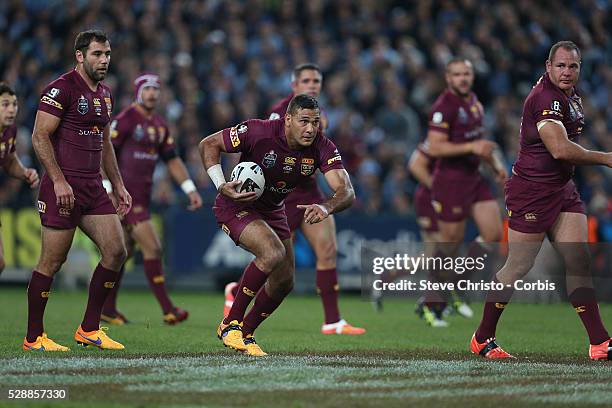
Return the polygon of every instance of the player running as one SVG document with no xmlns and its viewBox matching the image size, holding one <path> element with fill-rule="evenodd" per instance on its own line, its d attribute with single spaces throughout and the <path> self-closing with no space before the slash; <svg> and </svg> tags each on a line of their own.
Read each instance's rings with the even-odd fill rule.
<svg viewBox="0 0 612 408">
<path fill-rule="evenodd" d="M 37 171 L 33 168 L 25 168 L 16 153 L 16 143 L 17 129 L 15 122 L 18 110 L 18 103 L 15 91 L 6 83 L 0 81 L 0 165 L 9 176 L 23 180 L 28 183 L 31 188 L 36 188 L 39 183 L 39 177 Z M 5 267 L 5 263 L 3 253 L 3 245 L 0 233 L 0 274 Z"/>
<path fill-rule="evenodd" d="M 235 242 L 255 255 L 255 260 L 248 265 L 238 285 L 238 292 L 229 313 L 219 325 L 218 334 L 225 346 L 256 356 L 266 355 L 257 344 L 253 336 L 256 328 L 277 308 L 288 293 L 292 290 L 295 270 L 291 232 L 287 222 L 283 201 L 297 186 L 307 182 L 317 169 L 321 170 L 334 193 L 331 198 L 320 204 L 301 203 L 300 208 L 305 210 L 304 221 L 309 224 L 316 224 L 326 219 L 329 215 L 349 207 L 354 200 L 354 191 L 337 149 L 320 131 L 320 110 L 316 99 L 309 95 L 299 94 L 292 99 L 283 118 L 274 120 L 250 120 L 235 127 L 218 132 L 205 138 L 199 145 L 204 166 L 219 192 L 213 208 L 218 224 Z M 241 161 L 252 161 L 260 164 L 264 172 L 266 183 L 263 195 L 255 202 L 255 193 L 237 193 L 235 189 L 240 181 L 226 182 L 219 162 L 221 152 L 242 152 Z M 249 304 L 254 297 L 255 302 L 248 314 L 244 315 Z"/>
<path fill-rule="evenodd" d="M 337 249 L 335 221 L 331 215 L 320 222 L 315 224 L 306 223 L 304 217 L 304 210 L 298 207 L 300 204 L 309 203 L 321 204 L 325 201 L 325 197 L 318 187 L 314 175 L 303 184 L 297 186 L 285 199 L 285 210 L 289 227 L 293 237 L 298 229 L 302 231 L 314 252 L 316 257 L 316 287 L 323 305 L 325 322 L 320 329 L 322 334 L 334 334 L 357 335 L 365 333 L 365 329 L 352 326 L 340 316 L 338 301 L 338 293 L 339 289 L 336 266 Z M 269 120 L 283 118 L 293 97 L 298 94 L 306 94 L 318 99 L 322 89 L 322 74 L 320 69 L 316 64 L 310 63 L 297 65 L 293 70 L 291 83 L 292 93 L 274 105 L 269 114 Z M 233 282 L 226 286 L 224 316 L 227 316 L 237 292 L 237 284 Z M 325 130 L 328 124 L 326 116 L 321 111 L 321 130 Z"/>
<path fill-rule="evenodd" d="M 28 331 L 23 343 L 23 350 L 46 351 L 69 351 L 67 347 L 58 344 L 48 338 L 43 326 L 43 317 L 53 278 L 66 259 L 77 226 L 96 243 L 102 258 L 94 271 L 89 287 L 89 297 L 84 317 L 74 336 L 78 344 L 91 345 L 103 349 L 124 349 L 123 345 L 111 339 L 99 325 L 103 305 L 126 258 L 126 250 L 118 214 L 125 215 L 131 208 L 131 198 L 122 181 L 110 139 L 109 125 L 113 102 L 110 89 L 101 82 L 105 78 L 110 62 L 111 47 L 106 35 L 98 30 L 89 30 L 77 34 L 74 48 L 77 67 L 53 81 L 43 90 L 37 113 L 32 137 L 33 147 L 45 170 L 40 186 L 38 206 L 42 227 L 42 246 L 39 260 L 28 285 Z M 119 207 L 114 207 L 102 184 L 101 163 L 112 184 Z"/>
<path fill-rule="evenodd" d="M 135 89 L 135 102 L 119 114 L 111 124 L 111 140 L 117 156 L 119 166 L 125 185 L 133 200 L 132 209 L 122 220 L 129 256 L 133 253 L 134 245 L 137 243 L 143 254 L 144 271 L 150 287 L 162 309 L 164 323 L 171 325 L 184 321 L 188 316 L 188 312 L 175 306 L 170 299 L 166 288 L 162 263 L 162 250 L 160 240 L 151 221 L 150 204 L 154 170 L 159 158 L 166 163 L 169 173 L 189 198 L 189 210 L 193 211 L 201 207 L 202 200 L 181 159 L 177 154 L 175 140 L 171 134 L 165 121 L 155 110 L 160 100 L 160 80 L 156 74 L 142 74 L 134 81 Z M 102 320 L 112 324 L 122 325 L 128 321 L 117 309 L 116 300 L 124 268 L 122 267 L 114 287 L 107 299 L 103 309 Z M 113 200 L 112 187 L 108 181 L 104 180 L 107 191 Z"/>
<path fill-rule="evenodd" d="M 512 176 L 506 185 L 506 202 L 509 218 L 509 254 L 505 264 L 493 280 L 510 286 L 527 274 L 533 265 L 545 236 L 549 237 L 564 260 L 566 267 L 567 292 L 571 303 L 580 317 L 589 337 L 589 357 L 594 360 L 612 360 L 612 341 L 602 322 L 592 282 L 587 244 L 587 221 L 584 205 L 572 179 L 575 164 L 599 164 L 612 167 L 612 153 L 586 150 L 577 143 L 585 124 L 581 98 L 576 88 L 581 68 L 581 54 L 579 49 L 572 41 L 561 41 L 551 47 L 546 64 L 546 72 L 538 81 L 525 100 L 520 131 L 520 150 L 512 171 Z M 488 292 L 481 322 L 471 341 L 471 352 L 490 359 L 514 358 L 495 343 L 495 335 L 497 323 L 513 292 L 512 286 L 501 292 Z"/>
</svg>

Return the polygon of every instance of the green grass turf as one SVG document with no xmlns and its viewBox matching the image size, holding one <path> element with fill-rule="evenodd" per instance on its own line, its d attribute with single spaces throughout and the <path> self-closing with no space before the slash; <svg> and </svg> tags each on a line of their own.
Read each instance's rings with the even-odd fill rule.
<svg viewBox="0 0 612 408">
<path fill-rule="evenodd" d="M 125 291 L 120 296 L 120 308 L 132 321 L 130 325 L 110 328 L 109 334 L 126 345 L 127 350 L 117 352 L 77 348 L 72 337 L 84 311 L 87 293 L 54 291 L 47 306 L 45 328 L 51 338 L 74 349 L 69 353 L 26 353 L 20 350 L 27 318 L 25 290 L 0 288 L 0 406 L 101 407 L 126 406 L 351 406 L 521 406 L 538 404 L 544 406 L 603 406 L 612 404 L 611 363 L 589 361 L 586 354 L 588 342 L 579 320 L 569 304 L 541 305 L 512 304 L 505 313 L 497 334 L 500 344 L 519 359 L 512 362 L 491 362 L 469 354 L 466 347 L 479 320 L 451 317 L 449 329 L 428 328 L 413 313 L 414 302 L 400 299 L 387 300 L 383 313 L 376 313 L 370 304 L 356 297 L 343 296 L 340 303 L 343 316 L 352 323 L 366 327 L 369 332 L 363 336 L 326 336 L 319 334 L 322 312 L 319 300 L 315 297 L 291 296 L 257 332 L 258 342 L 271 356 L 259 359 L 250 358 L 224 348 L 214 335 L 224 301 L 220 294 L 177 293 L 174 297 L 177 304 L 189 310 L 191 315 L 187 323 L 174 327 L 163 326 L 159 309 L 150 293 Z M 6 388 L 42 387 L 61 387 L 69 389 L 69 400 L 61 403 L 27 402 L 6 402 Z M 602 305 L 603 320 L 612 321 L 612 306 Z M 482 306 L 474 305 L 478 317 Z"/>
</svg>

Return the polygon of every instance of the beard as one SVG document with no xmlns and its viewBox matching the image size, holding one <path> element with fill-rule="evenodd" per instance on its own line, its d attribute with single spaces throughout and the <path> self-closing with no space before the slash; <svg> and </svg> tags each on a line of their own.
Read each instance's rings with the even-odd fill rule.
<svg viewBox="0 0 612 408">
<path fill-rule="evenodd" d="M 91 79 L 96 82 L 102 81 L 105 77 L 106 74 L 98 71 L 94 70 L 92 65 L 91 65 L 85 60 L 83 64 L 84 68 L 85 71 L 90 78 Z"/>
<path fill-rule="evenodd" d="M 451 90 L 458 95 L 462 97 L 466 97 L 469 96 L 471 91 L 471 87 L 469 88 L 468 88 L 467 92 L 463 92 L 457 87 L 451 86 Z"/>
</svg>

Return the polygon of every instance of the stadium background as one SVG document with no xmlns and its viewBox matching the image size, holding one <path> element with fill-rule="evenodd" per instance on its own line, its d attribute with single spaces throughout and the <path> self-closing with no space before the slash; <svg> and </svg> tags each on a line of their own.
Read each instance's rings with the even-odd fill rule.
<svg viewBox="0 0 612 408">
<path fill-rule="evenodd" d="M 202 168 L 196 146 L 202 137 L 251 117 L 265 118 L 268 107 L 288 93 L 292 66 L 310 60 L 319 64 L 325 74 L 321 101 L 330 119 L 329 136 L 337 143 L 355 186 L 358 199 L 354 207 L 339 217 L 339 272 L 357 271 L 362 240 L 418 239 L 411 198 L 416 184 L 406 172 L 406 160 L 425 134 L 428 108 L 444 87 L 443 66 L 456 54 L 472 59 L 476 70 L 475 91 L 485 106 L 488 136 L 501 145 L 509 164 L 516 158 L 522 101 L 540 75 L 551 43 L 569 38 L 581 46 L 583 61 L 580 85 L 588 123 L 582 145 L 612 152 L 612 68 L 610 3 L 603 1 L 496 2 L 484 8 L 474 0 L 418 1 L 317 1 L 10 1 L 0 3 L 0 78 L 14 86 L 20 101 L 18 153 L 25 164 L 39 167 L 32 152 L 30 137 L 41 88 L 74 65 L 73 40 L 76 32 L 91 27 L 104 29 L 111 37 L 112 57 L 108 82 L 114 93 L 116 114 L 133 100 L 133 80 L 143 69 L 160 73 L 164 83 L 161 109 L 179 142 L 181 153 L 205 201 L 205 208 L 195 214 L 187 214 L 183 194 L 171 181 L 163 165 L 157 169 L 154 201 L 164 233 L 166 257 L 174 284 L 211 286 L 239 272 L 246 261 L 216 228 L 210 207 L 215 191 Z M 26 280 L 38 254 L 38 216 L 33 208 L 34 196 L 23 184 L 0 175 L 0 214 L 8 268 L 2 280 Z M 576 174 L 579 187 L 593 221 L 592 236 L 602 241 L 612 241 L 612 171 L 601 167 L 581 167 Z M 95 259 L 92 245 L 80 236 L 64 274 L 77 280 Z M 314 260 L 302 239 L 296 249 L 298 266 L 307 270 Z M 145 284 L 141 274 L 128 274 L 127 284 Z M 356 283 L 360 276 L 344 274 L 344 284 Z M 299 274 L 301 284 L 314 279 L 314 273 Z M 224 163 L 230 169 L 235 158 Z"/>
</svg>

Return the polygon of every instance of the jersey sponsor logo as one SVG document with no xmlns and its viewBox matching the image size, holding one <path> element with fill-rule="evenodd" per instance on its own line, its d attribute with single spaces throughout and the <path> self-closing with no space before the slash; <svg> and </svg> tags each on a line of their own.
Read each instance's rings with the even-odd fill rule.
<svg viewBox="0 0 612 408">
<path fill-rule="evenodd" d="M 41 102 L 47 104 L 56 108 L 59 109 L 63 110 L 63 106 L 58 102 L 46 95 L 45 95 L 41 98 Z"/>
<path fill-rule="evenodd" d="M 284 162 L 284 164 L 289 165 L 295 165 L 297 160 L 295 157 L 285 157 Z M 303 163 L 303 158 L 302 161 Z"/>
<path fill-rule="evenodd" d="M 150 142 L 155 142 L 156 140 L 156 132 L 155 127 L 151 126 L 148 126 L 147 129 L 147 133 L 149 137 Z"/>
<path fill-rule="evenodd" d="M 61 217 L 70 217 L 71 215 L 71 209 L 63 207 L 59 207 L 61 208 L 58 208 L 58 212 Z"/>
<path fill-rule="evenodd" d="M 140 160 L 151 160 L 156 161 L 158 158 L 158 154 L 153 150 L 149 152 L 143 151 L 135 151 L 133 155 L 134 158 Z"/>
<path fill-rule="evenodd" d="M 229 237 L 230 235 L 230 229 L 224 224 L 222 224 L 221 227 L 222 231 L 228 235 Z"/>
<path fill-rule="evenodd" d="M 535 213 L 526 213 L 524 216 L 525 221 L 531 222 L 535 222 L 537 221 L 537 217 Z"/>
<path fill-rule="evenodd" d="M 235 214 L 236 218 L 241 219 L 248 215 L 249 213 L 249 211 L 244 210 Z"/>
<path fill-rule="evenodd" d="M 37 201 L 37 208 L 39 213 L 43 213 L 43 215 L 46 211 L 46 203 L 42 201 L 38 200 L 40 201 Z"/>
<path fill-rule="evenodd" d="M 563 115 L 559 112 L 552 110 L 548 110 L 546 109 L 542 111 L 542 116 L 547 116 L 552 115 L 561 118 L 563 118 Z"/>
<path fill-rule="evenodd" d="M 287 183 L 284 181 L 278 181 L 275 186 L 266 186 L 270 191 L 277 194 L 281 194 L 285 195 L 290 193 L 296 188 L 287 188 Z"/>
<path fill-rule="evenodd" d="M 436 213 L 441 213 L 443 208 L 441 203 L 438 201 L 432 200 L 431 203 L 433 208 Z"/>
<path fill-rule="evenodd" d="M 289 165 L 284 165 L 283 168 L 283 172 L 286 174 L 288 174 L 292 172 L 294 168 L 293 166 Z"/>
<path fill-rule="evenodd" d="M 238 127 L 237 132 L 238 134 L 242 134 L 246 132 L 248 129 L 247 125 L 246 124 L 242 124 Z"/>
<path fill-rule="evenodd" d="M 49 298 L 50 295 L 50 291 L 42 291 L 41 294 L 41 298 Z"/>
<path fill-rule="evenodd" d="M 138 124 L 135 129 L 133 133 L 133 136 L 136 141 L 141 141 L 144 137 L 144 130 L 141 124 Z"/>
<path fill-rule="evenodd" d="M 269 152 L 265 154 L 262 160 L 262 164 L 267 168 L 271 168 L 275 165 L 277 157 L 277 154 L 273 151 L 275 150 L 270 150 Z"/>
<path fill-rule="evenodd" d="M 117 124 L 117 120 L 113 120 L 110 125 L 110 134 L 111 138 L 116 138 L 118 135 L 118 131 L 116 128 Z"/>
<path fill-rule="evenodd" d="M 275 120 L 280 118 L 280 115 L 278 113 L 274 112 L 272 112 L 269 117 L 269 120 Z"/>
<path fill-rule="evenodd" d="M 575 308 L 575 311 L 578 313 L 582 313 L 586 311 L 586 306 L 579 306 Z"/>
<path fill-rule="evenodd" d="M 104 97 L 104 100 L 106 104 L 107 109 L 107 113 L 110 119 L 112 109 L 112 105 L 111 98 L 109 97 Z"/>
<path fill-rule="evenodd" d="M 341 160 L 341 156 L 338 155 L 333 157 L 329 159 L 328 158 L 327 164 L 330 165 L 336 161 L 340 161 Z"/>
<path fill-rule="evenodd" d="M 254 297 L 256 293 L 248 288 L 244 286 L 242 290 L 244 294 L 250 297 Z"/>
<path fill-rule="evenodd" d="M 483 116 L 484 114 L 484 109 L 481 103 L 479 102 L 477 102 L 471 106 L 470 109 L 471 112 L 474 118 L 478 119 L 478 118 Z"/>
<path fill-rule="evenodd" d="M 77 111 L 82 115 L 84 115 L 88 113 L 89 109 L 89 104 L 87 99 L 82 95 L 81 95 L 78 100 L 77 105 Z"/>
<path fill-rule="evenodd" d="M 314 164 L 315 162 L 316 161 L 312 158 L 302 158 L 301 161 L 301 163 L 306 164 Z"/>
<path fill-rule="evenodd" d="M 457 206 L 454 207 L 453 206 L 451 210 L 453 214 L 462 214 L 463 212 L 463 207 Z"/>
<path fill-rule="evenodd" d="M 239 146 L 241 142 L 238 136 L 237 128 L 236 127 L 232 127 L 231 129 L 230 127 L 230 140 L 233 148 L 234 147 L 235 148 Z"/>
<path fill-rule="evenodd" d="M 503 303 L 497 303 L 496 301 L 495 306 L 496 308 L 501 310 L 505 309 L 506 305 Z"/>
<path fill-rule="evenodd" d="M 102 109 L 101 104 L 101 102 L 99 98 L 93 98 L 93 100 L 94 110 L 97 116 L 101 116 Z"/>
<path fill-rule="evenodd" d="M 106 283 L 105 281 L 103 286 L 107 289 L 112 289 L 114 287 L 115 283 L 116 282 L 107 281 Z"/>
<path fill-rule="evenodd" d="M 435 112 L 432 116 L 432 123 L 436 125 L 440 125 L 444 123 L 443 120 L 443 114 L 440 112 Z"/>
<path fill-rule="evenodd" d="M 158 284 L 164 283 L 165 281 L 165 277 L 162 275 L 157 275 L 152 279 L 153 283 Z"/>
<path fill-rule="evenodd" d="M 306 164 L 302 163 L 301 165 L 301 169 L 300 173 L 305 176 L 308 176 L 314 173 L 315 168 L 314 165 L 310 164 Z"/>
<path fill-rule="evenodd" d="M 465 132 L 464 137 L 467 138 L 474 138 L 484 135 L 484 127 L 480 126 L 471 131 Z"/>
<path fill-rule="evenodd" d="M 463 124 L 467 124 L 468 122 L 468 115 L 464 109 L 462 108 L 464 107 L 460 107 L 458 111 L 458 117 L 459 123 Z"/>
<path fill-rule="evenodd" d="M 90 129 L 79 129 L 78 132 L 79 136 L 102 136 L 103 132 L 96 126 L 94 126 Z"/>
<path fill-rule="evenodd" d="M 277 181 L 275 186 L 266 186 L 267 189 L 274 193 L 279 194 L 288 194 L 294 190 L 295 190 L 295 187 L 289 188 L 287 188 L 287 182 L 285 181 Z"/>
</svg>

